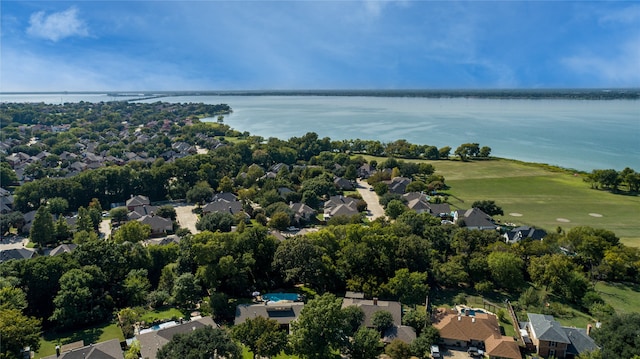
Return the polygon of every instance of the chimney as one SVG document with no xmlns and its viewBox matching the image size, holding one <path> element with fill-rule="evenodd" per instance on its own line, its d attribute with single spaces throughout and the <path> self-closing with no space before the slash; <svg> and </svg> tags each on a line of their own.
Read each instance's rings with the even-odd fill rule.
<svg viewBox="0 0 640 359">
<path fill-rule="evenodd" d="M 586 329 L 586 333 L 589 337 L 592 329 L 592 325 L 590 324 L 588 324 Z"/>
<path fill-rule="evenodd" d="M 373 305 L 376 306 L 378 305 L 378 299 L 377 297 L 373 297 Z"/>
</svg>

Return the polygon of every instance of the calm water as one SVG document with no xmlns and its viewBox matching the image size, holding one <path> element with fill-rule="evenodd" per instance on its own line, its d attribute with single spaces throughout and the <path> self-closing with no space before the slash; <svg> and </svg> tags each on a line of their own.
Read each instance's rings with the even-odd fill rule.
<svg viewBox="0 0 640 359">
<path fill-rule="evenodd" d="M 450 98 L 444 99 L 385 97 L 261 96 L 181 96 L 143 101 L 224 103 L 229 104 L 235 112 L 224 119 L 225 123 L 238 130 L 265 137 L 275 137 L 286 139 L 312 131 L 335 140 L 356 138 L 379 140 L 383 142 L 405 139 L 413 143 L 456 147 L 462 143 L 475 142 L 492 147 L 492 155 L 534 162 L 546 163 L 589 171 L 595 168 L 614 168 L 620 170 L 628 166 L 640 171 L 640 101 L 634 100 L 605 101 L 583 100 L 509 100 Z M 79 95 L 52 95 L 53 99 L 49 101 L 40 96 L 40 101 L 55 103 L 80 101 L 105 101 L 114 99 L 105 95 L 79 99 Z M 18 95 L 1 95 L 0 100 L 22 102 L 30 100 Z"/>
</svg>

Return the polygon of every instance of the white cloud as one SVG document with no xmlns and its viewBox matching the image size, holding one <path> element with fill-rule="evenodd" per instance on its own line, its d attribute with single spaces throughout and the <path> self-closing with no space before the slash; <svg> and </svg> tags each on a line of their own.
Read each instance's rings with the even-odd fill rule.
<svg viewBox="0 0 640 359">
<path fill-rule="evenodd" d="M 614 53 L 609 56 L 603 55 L 596 55 L 588 53 L 566 57 L 560 61 L 572 71 L 581 75 L 587 75 L 594 79 L 604 81 L 604 86 L 640 86 L 640 35 L 630 39 L 625 43 Z"/>
<path fill-rule="evenodd" d="M 56 42 L 61 39 L 73 36 L 78 36 L 83 37 L 88 36 L 88 28 L 84 21 L 78 18 L 78 11 L 76 7 L 71 7 L 67 10 L 46 15 L 44 11 L 37 12 L 32 14 L 29 21 L 30 25 L 26 31 L 29 35 L 46 39 Z"/>
<path fill-rule="evenodd" d="M 615 23 L 630 24 L 638 22 L 640 19 L 640 5 L 634 5 L 626 8 L 613 11 L 602 16 L 599 18 L 600 23 Z"/>
</svg>

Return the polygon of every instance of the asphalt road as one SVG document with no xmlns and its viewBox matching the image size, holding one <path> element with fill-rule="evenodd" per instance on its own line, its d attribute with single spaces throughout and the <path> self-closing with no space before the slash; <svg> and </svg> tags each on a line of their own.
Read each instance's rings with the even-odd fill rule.
<svg viewBox="0 0 640 359">
<path fill-rule="evenodd" d="M 200 233 L 196 228 L 197 216 L 191 211 L 196 207 L 193 205 L 188 205 L 184 204 L 175 206 L 175 209 L 177 217 L 177 222 L 182 228 L 186 228 L 190 230 L 192 234 Z"/>
<path fill-rule="evenodd" d="M 365 181 L 358 179 L 357 182 L 357 190 L 361 196 L 362 196 L 363 200 L 367 202 L 367 206 L 369 213 L 367 216 L 371 221 L 379 217 L 386 217 L 384 210 L 379 203 L 379 199 L 377 195 L 374 191 L 370 190 L 371 186 Z"/>
</svg>

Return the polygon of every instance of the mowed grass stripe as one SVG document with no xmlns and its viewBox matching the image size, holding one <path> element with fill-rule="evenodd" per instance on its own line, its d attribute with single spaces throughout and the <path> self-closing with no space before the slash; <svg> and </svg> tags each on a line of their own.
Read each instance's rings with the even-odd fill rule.
<svg viewBox="0 0 640 359">
<path fill-rule="evenodd" d="M 640 223 L 638 219 L 640 212 L 640 199 L 636 197 L 611 194 L 607 192 L 592 190 L 580 179 L 567 174 L 554 173 L 544 176 L 470 179 L 462 180 L 447 180 L 447 184 L 452 188 L 448 192 L 454 195 L 449 199 L 452 205 L 468 209 L 475 200 L 492 199 L 503 208 L 505 216 L 496 218 L 504 221 L 538 226 L 553 231 L 558 225 L 565 229 L 584 225 L 612 230 L 620 237 L 625 239 L 625 243 L 637 246 L 640 235 Z M 510 216 L 509 213 L 521 213 L 521 217 Z M 558 218 L 567 219 L 571 222 L 558 222 Z M 590 213 L 599 214 L 603 217 L 593 217 Z"/>
</svg>

